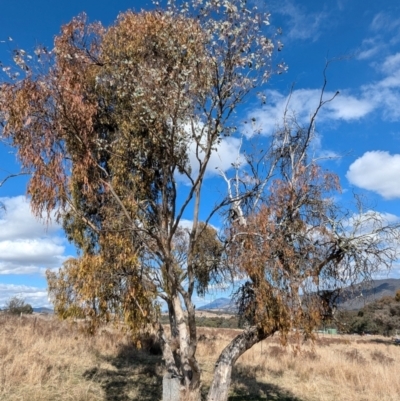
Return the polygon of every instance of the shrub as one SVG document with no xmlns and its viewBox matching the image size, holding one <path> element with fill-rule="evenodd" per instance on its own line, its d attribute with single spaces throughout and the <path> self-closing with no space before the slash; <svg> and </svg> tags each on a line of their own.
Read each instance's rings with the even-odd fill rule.
<svg viewBox="0 0 400 401">
<path fill-rule="evenodd" d="M 31 314 L 33 313 L 33 309 L 31 305 L 26 303 L 24 299 L 17 297 L 12 297 L 6 304 L 5 308 L 6 312 L 11 314 L 18 315 L 22 313 L 25 314 Z"/>
</svg>

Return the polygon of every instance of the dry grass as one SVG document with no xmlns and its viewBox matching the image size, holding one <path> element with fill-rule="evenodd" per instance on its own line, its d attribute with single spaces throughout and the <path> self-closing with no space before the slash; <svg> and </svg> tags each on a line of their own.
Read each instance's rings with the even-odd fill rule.
<svg viewBox="0 0 400 401">
<path fill-rule="evenodd" d="M 21 318 L 4 315 L 0 315 L 0 400 L 9 401 L 67 401 L 119 401 L 132 399 L 143 400 L 157 400 L 161 391 L 160 372 L 160 358 L 134 349 L 126 336 L 112 330 L 103 330 L 96 337 L 87 337 L 75 326 L 55 319 L 29 316 Z"/>
<path fill-rule="evenodd" d="M 303 344 L 300 352 L 291 346 L 285 348 L 281 347 L 278 340 L 273 338 L 258 344 L 239 358 L 234 371 L 233 386 L 234 400 L 264 399 L 281 400 L 328 401 L 341 400 L 364 401 L 398 401 L 400 392 L 400 347 L 393 345 L 390 340 L 382 337 L 336 336 L 322 336 L 313 344 Z M 204 339 L 199 345 L 199 353 L 207 379 L 211 379 L 214 358 L 232 337 L 231 333 L 219 333 L 215 329 L 210 336 L 211 340 Z"/>
<path fill-rule="evenodd" d="M 162 362 L 160 356 L 135 350 L 124 335 L 109 329 L 92 338 L 86 337 L 74 326 L 48 318 L 35 317 L 17 318 L 0 315 L 0 401 L 42 401 L 53 400 L 90 401 L 157 400 L 161 399 Z M 326 401 L 341 400 L 364 401 L 394 401 L 399 399 L 400 389 L 400 348 L 393 345 L 387 339 L 375 337 L 336 336 L 320 338 L 315 345 L 305 344 L 299 354 L 290 347 L 282 348 L 277 340 L 273 338 L 256 345 L 239 359 L 233 373 L 233 379 L 231 401 L 259 400 L 292 401 Z M 198 352 L 206 387 L 210 380 L 217 355 L 237 332 L 229 329 L 209 329 L 201 328 Z"/>
</svg>

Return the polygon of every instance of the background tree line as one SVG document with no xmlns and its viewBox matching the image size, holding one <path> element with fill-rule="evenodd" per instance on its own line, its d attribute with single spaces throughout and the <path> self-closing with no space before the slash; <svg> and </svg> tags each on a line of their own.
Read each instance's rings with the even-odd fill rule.
<svg viewBox="0 0 400 401">
<path fill-rule="evenodd" d="M 338 315 L 337 319 L 339 323 L 338 327 L 341 331 L 346 333 L 369 334 L 377 334 L 387 336 L 393 336 L 400 333 L 400 291 L 397 292 L 395 297 L 386 296 L 369 304 L 356 311 L 341 311 Z"/>
</svg>

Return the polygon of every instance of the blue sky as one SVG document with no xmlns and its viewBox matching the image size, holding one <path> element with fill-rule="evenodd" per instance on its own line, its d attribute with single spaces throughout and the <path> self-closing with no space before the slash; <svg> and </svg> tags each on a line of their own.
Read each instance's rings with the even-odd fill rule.
<svg viewBox="0 0 400 401">
<path fill-rule="evenodd" d="M 272 27 L 281 28 L 284 47 L 280 55 L 289 67 L 287 73 L 274 76 L 264 87 L 268 103 L 263 106 L 254 98 L 249 98 L 239 117 L 243 119 L 254 117 L 261 136 L 267 137 L 279 121 L 291 87 L 295 84 L 290 107 L 300 122 L 306 122 L 317 102 L 323 80 L 322 73 L 327 59 L 337 59 L 328 69 L 327 95 L 340 91 L 340 95 L 322 111 L 317 123 L 318 139 L 315 144 L 319 156 L 335 156 L 333 160 L 324 162 L 324 166 L 340 175 L 343 192 L 339 200 L 346 203 L 353 191 L 365 194 L 377 211 L 387 214 L 389 221 L 396 221 L 400 213 L 400 6 L 395 0 L 355 0 L 303 1 L 287 0 L 266 2 L 258 0 L 270 10 Z M 48 305 L 44 272 L 48 268 L 57 268 L 68 255 L 74 255 L 74 250 L 66 241 L 61 230 L 55 226 L 46 227 L 30 214 L 29 206 L 24 196 L 27 177 L 20 177 L 9 181 L 0 188 L 0 196 L 7 209 L 0 217 L 0 306 L 12 295 L 20 295 L 35 306 Z M 0 18 L 0 50 L 0 60 L 6 63 L 10 58 L 11 50 L 16 47 L 31 50 L 39 42 L 51 48 L 54 36 L 59 32 L 60 26 L 84 10 L 91 21 L 99 20 L 106 26 L 112 23 L 120 12 L 130 9 L 149 8 L 150 1 L 133 1 L 75 0 L 55 2 L 51 0 L 15 0 L 3 3 Z M 213 202 L 213 194 L 223 193 L 225 188 L 213 173 L 217 167 L 227 170 L 238 154 L 239 139 L 232 138 L 220 147 L 212 162 L 206 185 L 209 203 Z M 0 178 L 20 170 L 10 149 L 0 148 Z M 394 267 L 389 277 L 400 277 L 400 268 Z M 198 302 L 200 304 L 220 295 L 219 291 Z"/>
</svg>

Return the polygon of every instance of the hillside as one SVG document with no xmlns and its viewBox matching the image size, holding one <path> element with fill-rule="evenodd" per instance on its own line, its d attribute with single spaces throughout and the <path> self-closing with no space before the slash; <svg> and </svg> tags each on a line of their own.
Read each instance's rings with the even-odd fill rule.
<svg viewBox="0 0 400 401">
<path fill-rule="evenodd" d="M 341 326 L 339 328 L 342 332 L 364 334 L 363 333 L 384 335 L 389 336 L 400 336 L 400 297 L 398 296 L 393 297 L 387 296 L 383 296 L 383 297 L 368 304 L 362 308 L 356 311 L 352 310 L 343 310 L 339 311 L 336 317 Z"/>
<path fill-rule="evenodd" d="M 400 279 L 389 279 L 376 280 L 354 289 L 348 289 L 344 290 L 341 300 L 339 304 L 340 309 L 351 310 L 357 310 L 362 308 L 371 303 L 384 297 L 395 297 L 396 291 L 400 289 Z"/>
<path fill-rule="evenodd" d="M 33 312 L 36 313 L 37 313 L 54 314 L 54 310 L 46 307 L 35 307 L 34 309 L 33 307 Z"/>
<path fill-rule="evenodd" d="M 358 310 L 371 303 L 384 297 L 394 297 L 397 290 L 400 290 L 400 279 L 389 279 L 374 280 L 369 283 L 363 285 L 355 288 L 350 288 L 344 289 L 343 293 L 339 301 L 339 308 L 346 310 Z M 227 298 L 218 298 L 212 302 L 198 308 L 198 310 L 207 311 L 231 313 L 235 313 L 237 309 L 234 300 Z"/>
<path fill-rule="evenodd" d="M 198 310 L 207 310 L 207 311 L 231 313 L 235 311 L 236 309 L 235 304 L 233 300 L 228 298 L 218 298 L 212 302 L 203 306 L 199 307 Z"/>
</svg>

